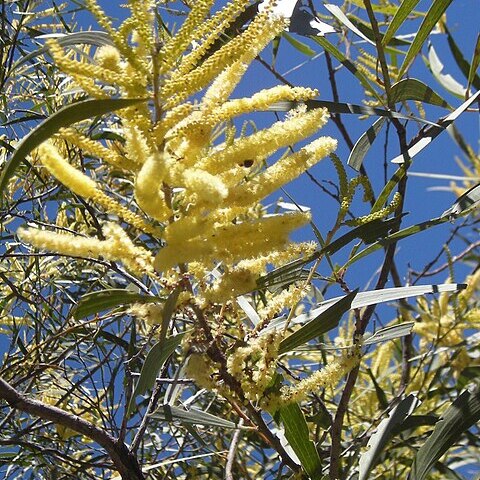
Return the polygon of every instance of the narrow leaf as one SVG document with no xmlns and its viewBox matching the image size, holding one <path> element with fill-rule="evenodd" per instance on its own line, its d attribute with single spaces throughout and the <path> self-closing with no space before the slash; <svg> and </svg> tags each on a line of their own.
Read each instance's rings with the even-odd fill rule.
<svg viewBox="0 0 480 480">
<path fill-rule="evenodd" d="M 170 320 L 176 308 L 177 302 L 181 289 L 177 287 L 170 293 L 164 304 L 162 312 L 162 319 L 160 335 L 159 339 L 159 343 L 162 343 L 166 337 L 168 330 Z"/>
<path fill-rule="evenodd" d="M 466 90 L 463 86 L 448 73 L 443 73 L 444 67 L 443 63 L 440 60 L 432 44 L 428 46 L 428 66 L 436 80 L 443 86 L 446 90 L 459 98 L 464 98 Z"/>
<path fill-rule="evenodd" d="M 74 319 L 78 320 L 111 308 L 123 305 L 128 305 L 134 303 L 157 303 L 163 301 L 163 299 L 159 297 L 146 295 L 133 292 L 123 289 L 109 289 L 85 294 L 74 308 L 70 312 Z"/>
<path fill-rule="evenodd" d="M 410 160 L 428 145 L 442 132 L 450 125 L 468 108 L 475 102 L 480 95 L 480 90 L 479 90 L 467 100 L 460 105 L 457 109 L 442 120 L 438 122 L 438 126 L 427 127 L 426 129 L 422 130 L 408 150 L 408 151 L 396 157 L 392 161 L 392 163 L 404 163 L 405 159 Z"/>
<path fill-rule="evenodd" d="M 145 99 L 97 99 L 93 100 L 87 100 L 78 102 L 64 107 L 49 117 L 28 134 L 18 145 L 15 152 L 4 166 L 0 180 L 0 195 L 2 195 L 6 186 L 20 164 L 35 148 L 55 134 L 60 128 L 65 127 L 86 119 L 101 115 L 145 101 Z"/>
<path fill-rule="evenodd" d="M 407 322 L 400 324 L 386 327 L 378 330 L 371 336 L 365 339 L 363 345 L 370 345 L 391 340 L 405 336 L 411 334 L 415 322 Z"/>
<path fill-rule="evenodd" d="M 409 49 L 402 65 L 399 71 L 398 77 L 401 78 L 408 69 L 416 56 L 420 51 L 429 34 L 437 23 L 452 1 L 453 0 L 434 0 L 423 21 Z"/>
<path fill-rule="evenodd" d="M 393 18 L 389 24 L 388 28 L 383 38 L 382 43 L 385 47 L 388 44 L 396 32 L 401 26 L 406 19 L 411 13 L 419 1 L 420 0 L 403 0 L 401 4 L 398 8 Z"/>
<path fill-rule="evenodd" d="M 418 451 L 414 459 L 408 480 L 423 480 L 440 457 L 460 439 L 461 435 L 480 420 L 480 393 L 477 389 L 475 392 L 464 391 L 448 408 L 437 423 L 433 432 L 422 447 Z"/>
<path fill-rule="evenodd" d="M 100 31 L 89 31 L 87 32 L 73 32 L 60 36 L 44 35 L 35 37 L 37 40 L 43 38 L 55 38 L 59 45 L 64 46 L 68 46 L 86 44 L 98 46 L 113 45 L 112 41 L 107 33 Z M 43 54 L 48 52 L 48 48 L 44 46 L 34 51 L 27 54 L 18 60 L 12 67 L 12 72 L 26 63 Z"/>
<path fill-rule="evenodd" d="M 432 89 L 424 83 L 414 78 L 407 79 L 404 79 L 391 86 L 391 98 L 395 103 L 410 100 L 415 100 L 424 102 L 429 104 L 447 108 L 451 108 L 447 102 Z"/>
<path fill-rule="evenodd" d="M 306 44 L 296 39 L 284 31 L 281 36 L 286 39 L 291 45 L 301 53 L 305 55 L 310 57 L 314 55 L 315 55 L 315 51 L 312 49 Z"/>
<path fill-rule="evenodd" d="M 335 299 L 337 301 L 331 301 L 327 308 L 310 320 L 302 327 L 286 338 L 280 343 L 279 354 L 282 354 L 292 350 L 329 331 L 336 327 L 344 313 L 350 309 L 353 300 L 357 294 L 357 289 L 351 293 L 345 296 Z"/>
<path fill-rule="evenodd" d="M 480 33 L 477 37 L 477 39 L 469 71 L 468 75 L 467 94 L 470 88 L 473 83 L 474 79 L 478 78 L 478 74 L 477 76 L 476 73 L 480 64 Z M 480 86 L 476 86 L 477 90 L 480 90 Z"/>
<path fill-rule="evenodd" d="M 377 116 L 391 118 L 396 118 L 404 120 L 411 120 L 428 125 L 434 126 L 438 125 L 436 123 L 417 117 L 383 109 L 347 103 L 326 101 L 322 100 L 308 100 L 304 102 L 286 101 L 275 102 L 267 107 L 267 111 L 272 111 L 276 112 L 281 111 L 288 111 L 303 104 L 307 105 L 307 109 L 321 108 L 325 108 L 331 113 L 352 114 L 356 114 L 372 116 Z"/>
<path fill-rule="evenodd" d="M 470 81 L 471 65 L 466 60 L 451 34 L 450 33 L 446 25 L 444 25 L 445 33 L 446 31 L 449 46 L 452 53 L 458 66 L 467 80 Z M 475 75 L 475 71 L 473 71 L 473 77 L 471 78 L 471 82 L 476 90 L 480 90 L 480 77 L 477 75 Z M 479 40 L 477 37 L 477 44 Z"/>
<path fill-rule="evenodd" d="M 281 420 L 285 430 L 285 437 L 300 461 L 303 468 L 311 480 L 321 480 L 322 474 L 321 459 L 315 446 L 309 437 L 309 429 L 303 413 L 298 405 L 294 403 L 281 408 L 279 412 Z"/>
<path fill-rule="evenodd" d="M 165 404 L 158 408 L 152 417 L 162 420 L 169 423 L 176 421 L 187 424 L 201 425 L 217 427 L 234 429 L 238 428 L 237 424 L 203 411 L 192 408 L 190 410 Z"/>
<path fill-rule="evenodd" d="M 349 309 L 356 309 L 380 303 L 395 301 L 401 299 L 434 293 L 451 292 L 455 292 L 466 288 L 466 284 L 433 284 L 390 288 L 379 290 L 374 290 L 358 293 L 351 303 Z M 291 320 L 291 325 L 303 324 L 307 324 L 315 319 L 333 305 L 337 304 L 341 300 L 346 300 L 352 293 L 345 296 L 333 298 L 319 303 L 317 307 L 304 314 L 298 316 Z M 279 329 L 285 326 L 286 321 L 285 318 L 280 317 L 272 320 L 266 328 L 261 331 L 261 335 L 274 329 Z M 291 336 L 284 340 L 288 340 Z"/>
<path fill-rule="evenodd" d="M 371 40 L 358 29 L 348 18 L 337 5 L 331 4 L 324 4 L 325 8 L 344 25 L 355 34 L 367 42 L 374 46 L 375 46 L 375 42 Z"/>
<path fill-rule="evenodd" d="M 370 438 L 367 445 L 367 450 L 360 456 L 359 465 L 359 476 L 358 480 L 367 480 L 371 470 L 377 463 L 381 453 L 385 450 L 387 444 L 392 437 L 396 428 L 406 420 L 421 403 L 414 395 L 409 395 L 398 404 L 391 412 L 389 416 L 380 422 L 375 432 Z"/>
<path fill-rule="evenodd" d="M 312 39 L 324 48 L 328 52 L 333 56 L 341 63 L 359 80 L 363 87 L 373 95 L 377 100 L 382 101 L 377 91 L 373 87 L 370 83 L 366 76 L 356 68 L 354 64 L 348 59 L 344 55 L 340 50 L 325 38 L 317 37 L 312 37 Z"/>
<path fill-rule="evenodd" d="M 146 357 L 140 375 L 139 379 L 136 385 L 128 407 L 128 412 L 131 413 L 135 405 L 135 399 L 138 395 L 142 395 L 148 390 L 152 388 L 155 382 L 157 376 L 166 361 L 175 350 L 180 343 L 185 333 L 181 333 L 167 338 L 162 342 L 158 342 L 151 348 Z"/>
<path fill-rule="evenodd" d="M 468 190 L 460 196 L 454 204 L 442 214 L 442 217 L 447 216 L 449 220 L 453 219 L 458 216 L 468 211 L 477 206 L 477 205 L 480 200 L 480 184 L 478 184 Z"/>
<path fill-rule="evenodd" d="M 350 154 L 347 162 L 349 166 L 353 168 L 358 171 L 360 168 L 366 155 L 382 128 L 385 121 L 385 117 L 379 117 L 373 124 L 357 141 L 354 146 Z"/>
</svg>

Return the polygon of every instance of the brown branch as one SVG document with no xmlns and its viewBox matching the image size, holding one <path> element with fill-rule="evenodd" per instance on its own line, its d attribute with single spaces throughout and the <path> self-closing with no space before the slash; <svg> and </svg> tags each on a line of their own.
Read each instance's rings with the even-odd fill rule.
<svg viewBox="0 0 480 480">
<path fill-rule="evenodd" d="M 113 463 L 114 468 L 119 472 L 123 480 L 144 480 L 145 478 L 135 456 L 131 455 L 124 443 L 120 442 L 108 433 L 82 418 L 74 414 L 65 411 L 57 407 L 49 405 L 37 400 L 28 398 L 19 392 L 4 380 L 0 377 L 0 398 L 4 400 L 13 408 L 29 414 L 31 414 L 63 426 L 88 437 L 105 449 Z"/>
<path fill-rule="evenodd" d="M 236 452 L 241 433 L 241 428 L 238 428 L 235 432 L 232 439 L 229 450 L 225 470 L 225 480 L 234 480 L 232 471 Z M 243 426 L 244 421 L 242 417 L 238 423 L 239 427 Z"/>
</svg>

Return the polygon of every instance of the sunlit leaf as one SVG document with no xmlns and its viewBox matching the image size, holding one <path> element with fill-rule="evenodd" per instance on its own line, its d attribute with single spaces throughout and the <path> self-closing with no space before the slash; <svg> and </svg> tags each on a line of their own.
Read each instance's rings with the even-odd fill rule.
<svg viewBox="0 0 480 480">
<path fill-rule="evenodd" d="M 311 480 L 320 480 L 322 475 L 322 469 L 321 460 L 317 450 L 314 444 L 310 439 L 308 426 L 302 411 L 298 405 L 294 403 L 280 408 L 279 414 L 285 431 L 285 437 L 300 461 L 305 471 Z"/>
<path fill-rule="evenodd" d="M 442 217 L 446 216 L 450 219 L 454 218 L 477 206 L 480 199 L 480 184 L 478 184 L 473 187 L 469 189 L 459 197 L 455 203 L 448 209 L 444 213 L 443 211 Z"/>
<path fill-rule="evenodd" d="M 433 105 L 435 105 L 447 108 L 451 108 L 447 102 L 432 89 L 424 83 L 414 78 L 407 78 L 409 79 L 404 79 L 392 85 L 390 93 L 390 99 L 395 103 L 410 100 L 415 100 L 424 102 Z"/>
<path fill-rule="evenodd" d="M 402 337 L 411 334 L 415 322 L 405 322 L 397 325 L 385 327 L 376 331 L 373 335 L 365 339 L 363 343 L 365 346 L 387 341 Z M 420 293 L 420 295 L 424 293 Z"/>
<path fill-rule="evenodd" d="M 470 65 L 468 76 L 467 93 L 470 89 L 470 87 L 473 83 L 478 77 L 476 73 L 480 64 L 480 34 L 478 34 L 476 43 L 472 59 Z M 480 90 L 480 86 L 476 86 L 477 90 Z"/>
<path fill-rule="evenodd" d="M 396 32 L 411 13 L 419 1 L 420 0 L 403 0 L 401 4 L 398 8 L 393 18 L 390 22 L 381 43 L 385 46 L 388 44 Z"/>
<path fill-rule="evenodd" d="M 430 34 L 434 27 L 437 23 L 452 1 L 453 0 L 434 0 L 427 13 L 408 51 L 401 67 L 400 66 L 398 77 L 401 78 L 408 69 L 416 56 L 420 51 L 429 34 Z"/>
<path fill-rule="evenodd" d="M 460 105 L 457 109 L 442 120 L 438 122 L 438 126 L 432 126 L 422 130 L 408 150 L 408 151 L 396 157 L 392 161 L 392 163 L 404 163 L 405 159 L 410 160 L 428 145 L 441 133 L 450 125 L 468 108 L 475 102 L 480 95 L 480 90 Z"/>
<path fill-rule="evenodd" d="M 465 96 L 466 90 L 463 86 L 448 73 L 443 73 L 444 69 L 444 66 L 434 48 L 433 45 L 429 45 L 428 50 L 428 65 L 433 75 L 438 82 L 448 91 L 459 98 L 463 98 Z"/>
<path fill-rule="evenodd" d="M 382 128 L 385 121 L 385 117 L 381 117 L 375 121 L 372 126 L 368 128 L 366 132 L 358 139 L 350 153 L 347 163 L 353 168 L 358 171 L 360 168 L 366 155 Z"/>
<path fill-rule="evenodd" d="M 315 55 L 315 51 L 312 49 L 306 44 L 296 39 L 292 36 L 285 32 L 282 32 L 282 37 L 286 39 L 291 45 L 301 53 L 305 55 L 310 57 L 314 55 Z"/>
<path fill-rule="evenodd" d="M 455 292 L 466 288 L 466 284 L 453 284 L 438 284 L 422 285 L 399 287 L 359 292 L 351 302 L 349 309 L 355 309 L 386 302 L 428 294 L 447 292 Z M 346 300 L 352 293 L 345 296 L 337 297 L 321 302 L 307 313 L 299 315 L 291 320 L 291 325 L 304 324 L 310 322 L 331 307 L 336 304 L 341 300 L 350 301 Z M 279 330 L 285 326 L 286 322 L 286 318 L 280 317 L 271 321 L 260 333 L 263 334 L 275 329 Z M 408 323 L 399 328 L 409 328 Z M 341 303 L 342 309 L 346 303 Z"/>
<path fill-rule="evenodd" d="M 460 439 L 461 435 L 480 420 L 480 392 L 477 390 L 474 392 L 465 391 L 450 405 L 436 424 L 434 430 L 427 440 L 418 451 L 414 459 L 408 479 L 411 480 L 421 480 L 425 479 L 431 469 L 444 453 L 445 453 Z"/>
</svg>

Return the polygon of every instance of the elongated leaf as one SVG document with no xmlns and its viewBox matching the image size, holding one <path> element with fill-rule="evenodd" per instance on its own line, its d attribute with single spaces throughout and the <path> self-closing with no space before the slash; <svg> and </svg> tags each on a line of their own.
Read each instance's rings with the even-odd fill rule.
<svg viewBox="0 0 480 480">
<path fill-rule="evenodd" d="M 375 41 L 376 36 L 371 27 L 365 23 L 360 19 L 349 13 L 349 18 L 354 25 L 366 36 L 371 40 Z M 384 50 L 389 53 L 394 53 L 403 55 L 406 53 L 394 46 L 409 46 L 412 42 L 401 38 L 393 37 L 390 41 L 388 46 L 383 46 Z M 378 32 L 379 36 L 382 41 L 384 36 L 381 32 Z"/>
<path fill-rule="evenodd" d="M 418 100 L 433 105 L 435 105 L 447 108 L 451 108 L 447 102 L 442 98 L 432 89 L 424 83 L 419 80 L 412 78 L 404 79 L 391 86 L 391 98 L 395 103 L 410 100 Z"/>
<path fill-rule="evenodd" d="M 373 95 L 377 100 L 382 101 L 377 91 L 373 87 L 365 75 L 357 69 L 353 63 L 345 57 L 343 53 L 335 46 L 325 38 L 317 37 L 312 37 L 312 39 L 324 48 L 328 52 L 333 56 L 341 63 L 359 80 L 363 87 Z"/>
<path fill-rule="evenodd" d="M 64 46 L 68 46 L 86 44 L 98 46 L 113 45 L 112 41 L 107 33 L 100 31 L 90 31 L 86 32 L 73 32 L 61 36 L 55 35 L 47 35 L 36 37 L 37 39 L 46 38 L 55 38 L 59 45 Z M 48 47 L 43 46 L 19 59 L 12 67 L 13 72 L 26 63 L 43 54 L 48 52 Z"/>
<path fill-rule="evenodd" d="M 480 34 L 479 32 L 477 39 L 472 59 L 470 65 L 468 76 L 467 94 L 470 88 L 473 83 L 478 77 L 476 73 L 480 64 Z M 480 90 L 480 86 L 476 86 L 477 90 Z"/>
<path fill-rule="evenodd" d="M 467 80 L 470 81 L 471 66 L 468 62 L 464 57 L 462 53 L 451 34 L 446 25 L 442 25 L 447 35 L 447 37 L 449 46 L 452 53 L 458 66 Z M 480 90 L 480 77 L 473 72 L 473 77 L 471 78 L 471 82 L 476 90 Z"/>
<path fill-rule="evenodd" d="M 447 216 L 450 220 L 473 208 L 477 205 L 480 200 L 480 184 L 478 184 L 468 190 L 460 196 L 454 204 L 442 214 L 442 217 Z"/>
<path fill-rule="evenodd" d="M 429 34 L 448 7 L 453 0 L 434 0 L 423 21 L 409 49 L 402 65 L 399 71 L 398 77 L 401 78 L 408 69 L 416 56 L 420 51 Z"/>
<path fill-rule="evenodd" d="M 357 141 L 354 146 L 350 154 L 347 162 L 349 166 L 353 168 L 358 171 L 360 168 L 366 155 L 382 128 L 385 121 L 385 117 L 379 117 L 373 124 Z"/>
<path fill-rule="evenodd" d="M 438 126 L 429 127 L 421 131 L 415 140 L 409 148 L 408 151 L 396 157 L 392 161 L 392 163 L 404 163 L 405 159 L 410 160 L 428 145 L 442 132 L 450 125 L 468 108 L 475 102 L 480 95 L 480 90 L 479 90 L 467 100 L 460 105 L 457 109 L 442 120 L 438 122 Z"/>
<path fill-rule="evenodd" d="M 459 98 L 464 98 L 466 90 L 463 86 L 448 73 L 443 73 L 444 69 L 444 66 L 437 54 L 432 44 L 428 46 L 428 66 L 436 80 L 448 91 L 455 96 Z"/>
<path fill-rule="evenodd" d="M 374 46 L 375 46 L 375 42 L 373 41 L 361 32 L 348 18 L 337 5 L 331 4 L 324 4 L 325 8 L 344 25 L 355 34 L 367 42 Z"/>
<path fill-rule="evenodd" d="M 128 412 L 131 413 L 135 405 L 135 400 L 138 395 L 141 395 L 153 387 L 155 380 L 166 361 L 175 350 L 180 343 L 185 333 L 181 333 L 167 338 L 161 342 L 157 342 L 150 350 L 147 355 L 134 391 L 128 407 Z"/>
<path fill-rule="evenodd" d="M 370 345 L 391 340 L 405 336 L 410 335 L 416 322 L 406 322 L 401 324 L 390 326 L 377 330 L 373 335 L 369 337 L 364 340 L 364 345 Z"/>
<path fill-rule="evenodd" d="M 53 135 L 61 128 L 69 126 L 80 121 L 130 106 L 147 100 L 143 99 L 96 99 L 78 102 L 64 107 L 49 117 L 39 125 L 32 131 L 20 142 L 15 151 L 3 168 L 2 174 L 0 178 L 0 196 L 2 195 L 6 186 L 20 164 L 34 149 Z"/>
<path fill-rule="evenodd" d="M 313 317 L 308 323 L 283 340 L 280 344 L 279 351 L 279 355 L 292 350 L 297 347 L 307 343 L 311 340 L 337 327 L 340 320 L 344 313 L 350 309 L 353 300 L 357 293 L 357 289 L 355 291 L 330 303 L 323 311 Z"/>
<path fill-rule="evenodd" d="M 393 18 L 389 24 L 388 28 L 382 40 L 382 44 L 386 47 L 396 32 L 401 26 L 406 19 L 408 17 L 419 1 L 420 0 L 403 0 L 401 4 L 398 8 Z"/>
<path fill-rule="evenodd" d="M 465 391 L 457 398 L 445 412 L 440 420 L 437 422 L 433 432 L 422 447 L 418 451 L 414 459 L 408 480 L 424 480 L 430 470 L 440 457 L 460 439 L 461 435 L 480 420 L 480 392 L 477 390 L 474 392 Z"/>
<path fill-rule="evenodd" d="M 165 404 L 158 408 L 156 412 L 151 416 L 169 423 L 177 421 L 177 422 L 186 424 L 201 425 L 234 429 L 239 428 L 235 423 L 203 411 L 192 408 L 190 410 Z"/>
<path fill-rule="evenodd" d="M 281 36 L 286 39 L 291 45 L 301 53 L 307 56 L 311 57 L 311 56 L 315 55 L 315 51 L 312 49 L 306 44 L 296 39 L 284 31 Z"/>
<path fill-rule="evenodd" d="M 300 461 L 305 471 L 311 480 L 320 480 L 322 476 L 322 471 L 321 460 L 315 446 L 309 437 L 309 429 L 303 413 L 297 404 L 291 404 L 281 408 L 279 412 L 281 420 L 285 430 L 285 437 Z"/>
<path fill-rule="evenodd" d="M 344 266 L 344 268 L 351 265 L 362 258 L 392 243 L 429 229 L 432 227 L 442 224 L 449 220 L 448 215 L 443 217 L 439 217 L 423 222 L 407 227 L 384 238 L 370 245 L 353 256 L 348 261 Z"/>
<path fill-rule="evenodd" d="M 364 106 L 347 103 L 326 101 L 322 100 L 308 100 L 304 102 L 284 101 L 276 102 L 268 106 L 267 111 L 288 111 L 299 106 L 299 105 L 306 104 L 308 109 L 321 108 L 325 108 L 331 113 L 354 114 L 358 114 L 372 116 L 377 116 L 391 118 L 396 118 L 404 120 L 411 120 L 428 125 L 434 126 L 438 126 L 436 123 L 417 117 L 383 109 Z"/>
<path fill-rule="evenodd" d="M 159 343 L 162 343 L 166 337 L 168 330 L 170 320 L 176 308 L 177 302 L 181 290 L 178 286 L 170 293 L 164 304 L 162 312 L 162 319 L 160 335 L 159 339 Z"/>
<path fill-rule="evenodd" d="M 381 421 L 373 435 L 371 436 L 367 445 L 368 450 L 363 453 L 360 457 L 359 464 L 359 476 L 358 480 L 367 480 L 371 470 L 378 461 L 380 455 L 385 449 L 389 441 L 392 437 L 396 428 L 406 420 L 421 403 L 415 395 L 409 395 L 398 404 L 392 411 L 388 417 Z"/>
<path fill-rule="evenodd" d="M 434 293 L 449 292 L 455 292 L 466 288 L 465 284 L 453 284 L 433 284 L 390 288 L 379 290 L 374 290 L 363 292 L 359 292 L 353 300 L 349 309 L 356 309 L 380 303 L 395 301 L 401 299 Z M 346 296 L 336 297 L 319 303 L 317 307 L 304 314 L 298 316 L 291 320 L 292 325 L 308 323 L 315 319 L 333 305 L 337 304 L 341 299 L 345 300 L 350 294 Z M 261 335 L 274 329 L 280 329 L 285 326 L 286 318 L 280 317 L 271 321 L 267 327 L 261 331 Z"/>
<path fill-rule="evenodd" d="M 110 289 L 106 290 L 98 291 L 84 295 L 70 313 L 76 320 L 81 319 L 111 308 L 123 305 L 128 305 L 134 303 L 157 303 L 165 300 L 159 297 L 150 296 L 133 292 L 123 289 Z"/>
</svg>

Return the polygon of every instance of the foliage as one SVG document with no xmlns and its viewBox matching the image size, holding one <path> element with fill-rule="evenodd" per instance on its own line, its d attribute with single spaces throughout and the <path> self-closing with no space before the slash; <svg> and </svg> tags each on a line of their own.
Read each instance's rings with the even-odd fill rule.
<svg viewBox="0 0 480 480">
<path fill-rule="evenodd" d="M 330 479 L 464 478 L 465 466 L 478 466 L 479 441 L 474 429 L 480 417 L 478 383 L 478 242 L 469 241 L 476 234 L 479 158 L 456 123 L 477 109 L 480 54 L 478 38 L 467 61 L 446 22 L 448 2 L 346 0 L 342 7 L 290 1 L 257 3 L 248 0 L 184 2 L 129 0 L 125 19 L 113 21 L 95 0 L 56 2 L 20 0 L 2 3 L 1 87 L 3 133 L 0 138 L 2 254 L 0 296 L 3 360 L 0 371 L 1 471 L 5 478 L 85 479 L 206 478 L 293 478 Z M 445 206 L 443 214 L 411 220 L 404 206 L 419 193 L 410 188 L 415 160 L 448 128 L 458 149 L 464 185 L 450 184 L 458 199 Z M 424 231 L 440 225 L 443 247 L 433 260 L 416 273 L 396 255 L 405 238 L 426 239 Z M 291 85 L 277 67 L 286 60 L 318 56 L 326 60 L 312 88 Z M 320 193 L 326 212 L 299 206 L 293 194 L 285 203 L 279 191 L 304 175 Z M 452 57 L 466 78 L 459 90 L 432 48 L 426 44 L 435 34 L 446 36 Z M 250 71 L 267 70 L 279 85 L 243 95 Z M 381 137 L 385 138 L 385 169 L 367 165 Z M 316 133 L 329 119 L 340 139 Z M 332 100 L 315 98 L 323 81 L 331 88 Z M 387 146 L 393 136 L 398 143 L 393 168 Z M 346 80 L 359 101 L 351 105 Z M 350 133 L 352 124 L 363 129 L 357 139 Z M 418 78 L 423 58 L 430 72 Z M 356 200 L 359 189 L 368 208 Z"/>
</svg>

